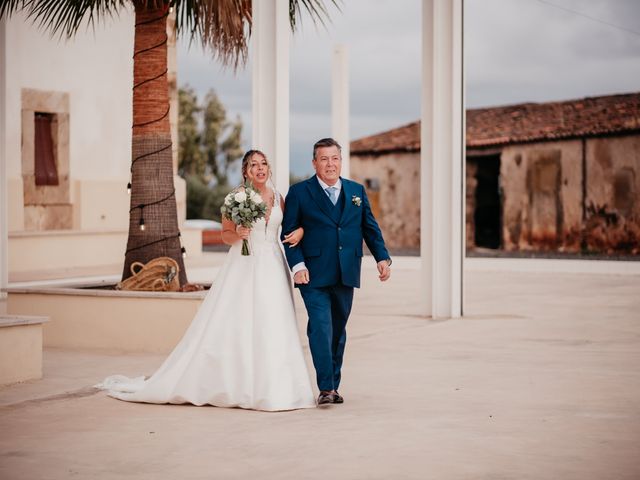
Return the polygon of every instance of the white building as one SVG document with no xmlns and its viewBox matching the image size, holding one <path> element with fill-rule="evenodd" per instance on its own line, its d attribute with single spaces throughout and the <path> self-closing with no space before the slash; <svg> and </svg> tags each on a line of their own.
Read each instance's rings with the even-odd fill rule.
<svg viewBox="0 0 640 480">
<path fill-rule="evenodd" d="M 72 40 L 52 38 L 48 32 L 40 30 L 21 14 L 0 22 L 0 156 L 4 202 L 2 223 L 5 254 L 3 264 L 4 284 L 8 274 L 20 276 L 35 271 L 63 268 L 118 264 L 123 261 L 128 227 L 129 201 L 126 188 L 131 160 L 131 144 L 134 16 L 131 10 L 97 23 L 94 28 L 83 25 Z M 185 204 L 184 182 L 176 177 L 177 196 L 181 222 L 184 218 Z M 184 240 L 190 253 L 198 251 L 198 232 L 188 232 Z M 175 94 L 175 60 L 170 62 L 170 84 Z M 177 108 L 172 108 L 172 131 L 176 132 Z M 170 60 L 176 59 L 174 41 L 169 48 Z"/>
</svg>

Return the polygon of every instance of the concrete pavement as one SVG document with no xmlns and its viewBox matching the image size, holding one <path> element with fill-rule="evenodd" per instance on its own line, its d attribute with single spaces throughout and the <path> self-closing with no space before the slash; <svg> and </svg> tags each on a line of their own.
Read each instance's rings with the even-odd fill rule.
<svg viewBox="0 0 640 480">
<path fill-rule="evenodd" d="M 640 275 L 493 271 L 476 267 L 466 276 L 466 318 L 434 322 L 420 316 L 418 259 L 402 259 L 394 264 L 393 279 L 385 285 L 377 282 L 371 260 L 364 270 L 364 287 L 357 293 L 350 323 L 342 389 L 346 404 L 323 409 L 270 413 L 208 407 L 145 405 L 120 402 L 90 388 L 109 373 L 151 374 L 163 358 L 157 355 L 119 355 L 115 352 L 45 351 L 44 380 L 0 389 L 0 479 L 244 479 L 249 478 L 308 479 L 630 479 L 640 477 Z M 297 295 L 300 331 L 304 329 L 304 311 Z"/>
</svg>

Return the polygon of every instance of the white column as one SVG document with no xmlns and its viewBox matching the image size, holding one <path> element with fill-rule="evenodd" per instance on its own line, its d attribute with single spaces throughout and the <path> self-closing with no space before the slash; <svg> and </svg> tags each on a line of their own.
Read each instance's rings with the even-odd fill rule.
<svg viewBox="0 0 640 480">
<path fill-rule="evenodd" d="M 446 318 L 462 316 L 462 272 L 464 253 L 464 211 L 463 207 L 464 189 L 464 174 L 463 69 L 463 49 L 462 0 L 423 0 L 422 25 L 423 39 L 421 149 L 421 243 L 422 273 L 425 315 L 435 318 Z"/>
<path fill-rule="evenodd" d="M 349 81 L 348 52 L 345 45 L 339 44 L 334 47 L 332 61 L 332 136 L 342 146 L 342 171 L 341 175 L 346 178 L 350 178 L 350 145 L 349 122 Z"/>
<path fill-rule="evenodd" d="M 251 50 L 252 62 L 252 148 L 263 150 L 269 159 L 274 170 L 274 180 L 277 188 L 285 196 L 289 186 L 289 45 L 290 39 L 289 0 L 254 0 L 252 4 L 253 25 Z"/>
<path fill-rule="evenodd" d="M 7 107 L 6 90 L 6 75 L 8 74 L 6 66 L 6 50 L 7 46 L 6 37 L 6 20 L 0 20 L 0 289 L 8 287 L 8 191 L 6 141 L 6 111 Z M 0 300 L 4 300 L 6 296 L 5 292 L 0 292 Z"/>
</svg>

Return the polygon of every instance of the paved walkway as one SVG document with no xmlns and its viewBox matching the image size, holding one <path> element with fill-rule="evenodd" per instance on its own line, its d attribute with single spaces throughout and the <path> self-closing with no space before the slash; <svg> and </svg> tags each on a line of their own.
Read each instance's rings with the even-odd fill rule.
<svg viewBox="0 0 640 480">
<path fill-rule="evenodd" d="M 380 285 L 371 266 L 366 267 L 363 288 L 357 293 L 350 325 L 343 385 L 344 405 L 321 409 L 279 413 L 266 413 L 208 407 L 140 405 L 115 401 L 90 387 L 109 373 L 150 374 L 163 358 L 159 356 L 51 350 L 45 351 L 45 380 L 0 389 L 0 479 L 319 479 L 439 479 L 595 480 L 640 479 L 640 275 L 492 271 L 488 262 L 467 274 L 467 315 L 463 320 L 431 321 L 420 317 L 417 259 L 403 259 L 395 264 L 391 282 Z M 305 314 L 298 303 L 301 332 Z"/>
</svg>

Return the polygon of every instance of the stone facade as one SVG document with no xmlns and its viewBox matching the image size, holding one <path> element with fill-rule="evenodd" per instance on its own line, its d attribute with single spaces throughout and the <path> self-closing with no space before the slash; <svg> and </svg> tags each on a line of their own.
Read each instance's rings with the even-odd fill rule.
<svg viewBox="0 0 640 480">
<path fill-rule="evenodd" d="M 419 163 L 416 159 L 416 155 L 411 153 L 396 153 L 377 158 L 373 156 L 351 156 L 351 176 L 353 180 L 363 184 L 367 187 L 367 192 L 374 214 L 378 220 L 388 246 L 392 248 L 412 247 L 416 245 L 416 238 L 419 245 L 420 217 Z"/>
<path fill-rule="evenodd" d="M 586 213 L 585 226 L 587 235 L 584 241 L 590 250 L 610 252 L 621 251 L 640 254 L 640 134 L 616 138 L 605 138 L 589 140 L 586 145 Z"/>
<path fill-rule="evenodd" d="M 613 253 L 639 253 L 640 231 L 640 205 L 638 194 L 640 187 L 638 176 L 640 172 L 640 134 L 635 134 L 505 146 L 500 153 L 500 182 L 502 238 L 501 248 L 508 251 L 551 251 Z M 483 156 L 469 156 L 467 163 L 467 244 L 470 249 L 476 247 L 474 222 L 476 171 L 478 162 L 482 162 Z"/>
<path fill-rule="evenodd" d="M 640 255 L 640 93 L 547 104 L 533 104 L 467 111 L 466 201 L 466 244 L 468 250 L 487 248 L 516 252 L 548 251 Z M 379 221 L 388 244 L 393 248 L 419 248 L 419 195 L 420 175 L 419 122 L 351 142 L 351 171 L 353 178 L 367 185 L 368 191 L 376 195 Z M 376 194 L 370 190 L 371 178 L 381 186 Z"/>
<path fill-rule="evenodd" d="M 563 250 L 567 248 L 565 237 L 570 231 L 579 231 L 582 220 L 582 180 L 581 140 L 549 142 L 510 146 L 503 150 L 500 159 L 500 184 L 503 197 L 503 206 L 502 247 L 507 251 L 526 250 Z M 569 247 L 574 250 L 575 244 Z"/>
</svg>

